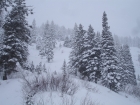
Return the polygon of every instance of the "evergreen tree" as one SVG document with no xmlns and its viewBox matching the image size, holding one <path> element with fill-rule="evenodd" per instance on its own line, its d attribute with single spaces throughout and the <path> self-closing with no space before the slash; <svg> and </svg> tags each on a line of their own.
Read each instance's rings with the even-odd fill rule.
<svg viewBox="0 0 140 105">
<path fill-rule="evenodd" d="M 15 5 L 12 9 L 10 13 L 6 18 L 6 19 L 5 23 L 3 27 L 5 31 L 4 32 L 4 37 L 2 53 L 0 57 L 1 61 L 0 60 L 0 65 L 3 65 L 5 72 L 5 74 L 9 74 L 14 71 L 15 71 L 16 65 L 16 63 L 19 63 L 23 68 L 27 59 L 28 51 L 27 45 L 29 41 L 30 37 L 30 35 L 29 28 L 27 26 L 28 24 L 26 20 L 26 16 L 29 14 L 29 10 L 27 6 L 26 5 L 25 0 L 15 0 Z"/>
<path fill-rule="evenodd" d="M 42 62 L 40 62 L 38 66 L 38 74 L 41 74 L 42 69 L 43 70 L 42 66 Z"/>
<path fill-rule="evenodd" d="M 39 50 L 41 49 L 42 44 L 42 40 L 39 36 L 36 41 L 36 49 Z"/>
<path fill-rule="evenodd" d="M 129 46 L 127 45 L 123 45 L 123 50 L 122 54 L 123 60 L 123 67 L 124 73 L 123 78 L 124 76 L 123 80 L 123 84 L 125 85 L 128 84 L 136 85 L 137 84 L 136 81 L 135 69 L 134 68 L 131 55 L 129 48 Z"/>
<path fill-rule="evenodd" d="M 47 61 L 50 62 L 53 58 L 54 53 L 53 52 L 54 45 L 53 38 L 53 30 L 51 26 L 47 23 L 45 26 L 45 29 L 43 39 L 43 46 L 41 47 L 40 54 L 46 57 Z"/>
<path fill-rule="evenodd" d="M 37 33 L 36 23 L 35 18 L 32 23 L 31 35 L 31 39 L 30 43 L 33 44 L 31 43 L 36 43 L 36 39 Z"/>
<path fill-rule="evenodd" d="M 138 56 L 138 61 L 140 66 L 140 53 Z"/>
<path fill-rule="evenodd" d="M 76 45 L 77 49 L 75 50 L 76 54 L 75 59 L 76 57 L 76 60 L 73 66 L 73 67 L 78 69 L 78 71 L 82 77 L 80 78 L 84 78 L 84 77 L 83 73 L 85 72 L 83 72 L 85 68 L 84 63 L 82 61 L 82 55 L 84 47 L 83 48 L 84 44 L 83 41 L 84 43 L 83 39 L 85 35 L 86 31 L 84 29 L 83 31 L 83 27 L 80 23 L 77 33 L 77 36 L 75 37 L 77 37 L 75 41 L 76 41 Z"/>
<path fill-rule="evenodd" d="M 120 79 L 121 86 L 120 84 L 121 88 L 123 88 L 124 84 L 123 82 L 125 74 L 124 69 L 125 65 L 124 67 L 124 61 L 122 53 L 123 55 L 123 49 L 120 42 L 119 37 L 116 35 L 114 35 L 114 41 L 116 52 L 116 54 L 118 62 L 118 69 L 117 74 L 119 75 Z"/>
<path fill-rule="evenodd" d="M 66 61 L 64 60 L 62 68 L 63 72 L 64 73 L 62 74 L 66 76 L 67 74 L 66 70 L 67 68 Z"/>
<path fill-rule="evenodd" d="M 70 46 L 71 42 L 69 38 L 70 37 L 66 37 L 64 43 L 64 47 L 66 47 L 70 48 L 71 46 L 71 44 Z"/>
<path fill-rule="evenodd" d="M 116 53 L 116 51 L 114 47 L 114 44 L 112 35 L 110 31 L 109 30 L 110 26 L 109 28 L 107 20 L 107 15 L 104 11 L 103 15 L 102 22 L 103 29 L 102 34 L 101 49 L 102 47 L 101 52 L 101 56 L 102 72 L 102 84 L 107 87 L 114 91 L 117 91 L 118 89 L 119 78 L 117 74 L 118 67 L 117 63 L 118 64 Z"/>
<path fill-rule="evenodd" d="M 85 67 L 83 67 L 85 66 L 81 64 L 83 64 L 81 59 L 82 53 L 83 39 L 84 35 L 86 32 L 87 31 L 83 30 L 83 27 L 80 23 L 79 27 L 79 29 L 75 23 L 74 31 L 75 29 L 75 36 L 73 44 L 72 51 L 70 55 L 70 62 L 69 62 L 71 70 L 73 70 L 71 72 L 76 75 L 77 75 L 78 71 L 82 77 L 83 78 L 84 78 L 82 74 Z"/>
<path fill-rule="evenodd" d="M 95 43 L 96 41 L 95 47 L 100 49 L 101 47 L 101 36 L 99 32 L 97 32 L 97 34 L 95 36 Z"/>
<path fill-rule="evenodd" d="M 3 27 L 4 21 L 4 13 L 2 8 L 0 11 L 0 54 L 1 54 L 3 43 L 4 31 L 2 27 Z M 0 71 L 1 71 L 1 70 L 0 69 Z"/>
<path fill-rule="evenodd" d="M 95 35 L 95 33 L 91 25 L 90 25 L 87 33 L 89 37 L 88 40 L 89 42 L 87 46 L 89 46 L 88 51 L 90 56 L 89 57 L 87 70 L 89 73 L 89 79 L 95 82 L 96 84 L 98 79 L 99 81 L 100 76 L 101 78 L 100 63 L 100 52 L 101 54 L 100 49 L 100 44 L 99 46 L 100 42 L 100 38 L 99 40 L 100 36 Z"/>
<path fill-rule="evenodd" d="M 30 67 L 30 71 L 33 72 L 35 71 L 35 66 L 34 68 L 33 60 Z"/>
<path fill-rule="evenodd" d="M 50 30 L 48 31 L 50 31 L 50 35 L 52 39 L 51 38 L 52 43 L 52 47 L 55 48 L 56 41 L 55 38 L 55 26 L 53 21 L 52 21 L 50 26 Z"/>
<path fill-rule="evenodd" d="M 67 72 L 66 73 L 67 65 L 66 67 L 66 62 L 65 59 L 62 67 L 63 73 L 63 78 L 62 91 L 62 96 L 63 98 L 63 94 L 65 90 L 67 77 L 66 78 Z"/>
<path fill-rule="evenodd" d="M 78 27 L 76 23 L 73 30 L 74 32 L 72 33 L 74 33 L 72 41 L 72 50 L 69 57 L 70 60 L 69 65 L 69 70 L 70 68 L 69 72 L 76 75 L 77 77 L 77 74 L 78 68 L 73 65 L 78 61 L 77 57 L 78 53 L 77 47 L 78 49 L 77 44 L 76 40 L 78 39 Z"/>
<path fill-rule="evenodd" d="M 45 64 L 43 66 L 43 71 L 46 72 L 47 72 L 47 70 Z"/>
<path fill-rule="evenodd" d="M 140 83 L 140 75 L 139 76 L 138 74 L 137 79 Z"/>
</svg>

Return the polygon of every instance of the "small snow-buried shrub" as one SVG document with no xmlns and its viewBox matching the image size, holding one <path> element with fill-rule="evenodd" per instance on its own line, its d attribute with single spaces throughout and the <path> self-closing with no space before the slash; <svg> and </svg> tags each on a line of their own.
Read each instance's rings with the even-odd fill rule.
<svg viewBox="0 0 140 105">
<path fill-rule="evenodd" d="M 102 105 L 100 103 L 92 100 L 88 95 L 88 92 L 87 94 L 84 98 L 84 100 L 83 98 L 80 105 Z"/>
<path fill-rule="evenodd" d="M 140 84 L 136 84 L 138 85 L 133 86 L 135 85 L 127 85 L 124 89 L 125 92 L 136 97 L 140 100 Z"/>
<path fill-rule="evenodd" d="M 42 75 L 35 76 L 29 79 L 26 78 L 28 77 L 23 76 L 22 78 L 24 82 L 23 83 L 23 91 L 24 93 L 31 94 L 32 95 L 42 91 L 57 91 L 62 92 L 63 90 L 63 93 L 71 95 L 74 95 L 78 89 L 78 86 L 68 75 L 65 82 L 65 87 L 63 87 L 64 82 L 63 79 L 63 75 L 59 74 L 61 75 L 56 75 L 48 73 L 46 73 L 46 76 Z M 63 88 L 65 89 L 62 89 Z"/>
<path fill-rule="evenodd" d="M 90 82 L 86 81 L 83 81 L 82 86 L 83 84 L 83 88 L 84 87 L 89 91 L 93 92 L 94 93 L 99 93 L 99 89 L 98 88 L 91 85 Z"/>
</svg>

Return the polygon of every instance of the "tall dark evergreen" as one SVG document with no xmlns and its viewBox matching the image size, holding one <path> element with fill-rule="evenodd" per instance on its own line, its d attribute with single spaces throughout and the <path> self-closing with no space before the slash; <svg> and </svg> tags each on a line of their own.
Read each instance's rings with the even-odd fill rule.
<svg viewBox="0 0 140 105">
<path fill-rule="evenodd" d="M 137 83 L 136 82 L 136 78 L 134 66 L 133 64 L 131 55 L 130 50 L 128 45 L 123 45 L 122 51 L 123 49 L 122 53 L 123 67 L 124 72 L 123 79 L 123 85 L 132 84 L 132 85 L 136 85 Z"/>
<path fill-rule="evenodd" d="M 53 37 L 54 33 L 54 30 L 51 24 L 50 26 L 48 22 L 45 26 L 45 28 L 43 37 L 42 41 L 43 39 L 42 44 L 42 46 L 40 51 L 40 55 L 45 56 L 48 62 L 52 61 L 54 55 L 53 51 L 55 43 L 54 45 L 54 37 L 53 39 L 54 35 Z"/>
<path fill-rule="evenodd" d="M 118 90 L 119 78 L 117 73 L 118 67 L 118 63 L 116 53 L 116 51 L 114 47 L 114 43 L 112 35 L 110 31 L 109 30 L 110 26 L 109 28 L 107 20 L 107 15 L 104 11 L 103 15 L 102 22 L 103 31 L 102 29 L 102 34 L 101 49 L 101 61 L 102 67 L 101 65 L 102 69 L 102 84 L 107 87 L 114 91 L 117 91 Z"/>
<path fill-rule="evenodd" d="M 69 37 L 67 36 L 65 39 L 63 46 L 66 47 L 70 48 L 71 46 L 71 41 Z"/>
<path fill-rule="evenodd" d="M 77 69 L 76 71 L 80 73 L 79 74 L 81 77 L 82 79 L 84 77 L 83 72 L 84 74 L 83 70 L 84 72 L 85 67 L 82 61 L 83 46 L 84 45 L 83 40 L 83 38 L 86 32 L 87 31 L 83 30 L 83 26 L 80 24 L 78 28 L 78 30 L 76 34 L 77 35 L 76 38 L 75 42 L 76 40 L 76 45 L 77 49 L 75 49 L 75 55 L 76 53 L 75 60 L 73 63 L 73 67 Z"/>
<path fill-rule="evenodd" d="M 4 21 L 4 12 L 2 8 L 0 11 L 0 52 L 3 44 L 3 41 L 4 31 L 2 27 L 3 27 Z"/>
<path fill-rule="evenodd" d="M 89 43 L 88 42 L 89 49 L 88 47 L 89 55 L 88 66 L 86 71 L 90 72 L 89 73 L 89 79 L 95 82 L 96 84 L 97 82 L 101 76 L 100 65 L 100 52 L 101 54 L 100 47 L 100 36 L 97 36 L 94 31 L 91 25 L 90 24 L 87 34 L 89 37 L 88 39 Z"/>
<path fill-rule="evenodd" d="M 78 50 L 77 40 L 79 39 L 78 34 L 78 27 L 76 23 L 73 30 L 73 34 L 72 45 L 72 50 L 69 57 L 70 60 L 69 65 L 69 70 L 70 68 L 69 72 L 76 75 L 77 77 L 78 67 L 75 66 L 76 63 L 78 63 L 78 57 L 77 59 L 78 52 L 77 48 Z"/>
<path fill-rule="evenodd" d="M 2 53 L 0 57 L 1 61 L 0 60 L 0 65 L 3 65 L 6 75 L 7 73 L 10 74 L 10 73 L 15 71 L 16 65 L 18 62 L 23 68 L 27 58 L 28 52 L 28 48 L 27 48 L 30 37 L 30 32 L 28 26 L 27 27 L 28 23 L 26 20 L 26 16 L 29 14 L 29 10 L 26 5 L 25 0 L 15 0 L 15 5 L 12 9 L 10 13 L 6 18 L 6 19 L 5 23 L 3 27 L 5 31 L 4 32 L 4 37 Z"/>
</svg>

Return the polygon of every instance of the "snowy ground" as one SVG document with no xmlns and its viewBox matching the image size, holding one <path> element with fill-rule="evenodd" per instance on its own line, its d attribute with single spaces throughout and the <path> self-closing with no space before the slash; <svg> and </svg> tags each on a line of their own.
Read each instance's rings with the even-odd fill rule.
<svg viewBox="0 0 140 105">
<path fill-rule="evenodd" d="M 139 73 L 140 76 L 140 62 L 138 62 L 138 54 L 140 54 L 140 49 L 136 47 L 131 47 L 130 49 L 132 57 L 132 58 L 134 65 L 136 73 L 136 77 Z"/>
<path fill-rule="evenodd" d="M 40 93 L 35 96 L 36 101 L 40 101 L 44 100 L 44 102 L 48 104 L 45 105 L 64 105 L 63 102 L 63 101 L 71 98 L 74 100 L 75 104 L 76 105 L 80 105 L 80 104 L 84 99 L 86 97 L 90 98 L 90 99 L 96 103 L 100 103 L 97 105 L 140 105 L 140 101 L 138 101 L 138 99 L 124 93 L 115 93 L 104 87 L 96 84 L 83 81 L 75 78 L 74 80 L 76 81 L 79 86 L 79 88 L 77 92 L 74 96 L 71 97 L 67 95 L 65 95 L 65 99 L 64 100 L 61 96 L 60 98 L 60 93 L 54 92 L 48 92 Z M 22 85 L 21 79 L 9 79 L 11 80 L 4 81 L 0 81 L 0 105 L 21 105 L 23 104 L 22 93 Z M 47 63 L 46 59 L 45 58 L 41 59 L 35 45 L 29 47 L 30 57 L 29 55 L 29 59 L 30 63 L 32 60 L 36 66 L 37 65 L 41 62 L 46 64 L 46 68 L 51 72 L 52 72 L 56 71 L 60 73 L 62 72 L 61 68 L 64 60 L 65 59 L 67 63 L 68 61 L 69 54 L 71 50 L 70 48 L 64 48 L 66 47 L 59 48 L 59 44 L 61 43 L 62 45 L 62 42 L 58 42 L 56 49 L 54 51 L 54 58 L 53 63 Z M 140 74 L 140 69 L 139 71 L 140 66 L 139 66 L 137 58 L 138 58 L 138 53 L 140 53 L 140 50 L 137 48 L 131 48 L 131 51 L 134 64 L 136 70 L 136 74 Z"/>
</svg>

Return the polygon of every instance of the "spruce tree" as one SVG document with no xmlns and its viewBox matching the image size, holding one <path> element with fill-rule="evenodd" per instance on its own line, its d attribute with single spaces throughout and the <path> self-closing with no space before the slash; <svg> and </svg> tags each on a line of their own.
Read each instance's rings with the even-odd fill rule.
<svg viewBox="0 0 140 105">
<path fill-rule="evenodd" d="M 83 63 L 81 58 L 82 56 L 83 48 L 83 43 L 84 45 L 83 41 L 83 38 L 86 32 L 87 31 L 83 30 L 83 26 L 80 24 L 78 28 L 78 31 L 76 33 L 75 45 L 76 45 L 74 50 L 74 54 L 73 58 L 74 60 L 73 64 L 73 68 L 77 69 L 76 72 L 79 72 L 82 77 L 80 78 L 84 78 L 83 71 L 85 68 L 84 64 Z"/>
<path fill-rule="evenodd" d="M 43 71 L 46 72 L 47 72 L 47 70 L 45 64 L 43 66 Z"/>
<path fill-rule="evenodd" d="M 69 67 L 70 71 L 69 69 L 70 73 L 71 73 L 77 76 L 78 68 L 79 67 L 74 66 L 77 62 L 78 64 L 78 57 L 77 59 L 78 52 L 77 48 L 78 49 L 77 41 L 78 39 L 78 27 L 76 23 L 73 30 L 74 36 L 73 34 L 72 45 L 72 50 L 69 57 L 70 61 L 69 63 Z"/>
<path fill-rule="evenodd" d="M 31 34 L 31 38 L 30 43 L 33 44 L 31 43 L 36 43 L 37 31 L 35 18 L 32 23 Z"/>
<path fill-rule="evenodd" d="M 51 41 L 52 45 L 52 47 L 55 48 L 56 41 L 55 38 L 55 30 L 56 32 L 55 27 L 53 20 L 50 25 L 50 35 L 52 43 Z"/>
<path fill-rule="evenodd" d="M 77 36 L 76 40 L 77 50 L 76 48 L 77 52 L 77 53 L 75 57 L 76 57 L 76 61 L 74 65 L 74 67 L 78 69 L 78 71 L 80 74 L 81 78 L 84 78 L 86 74 L 84 74 L 84 71 L 86 67 L 85 66 L 85 65 L 82 60 L 82 55 L 84 48 L 84 40 L 83 39 L 85 35 L 86 31 L 84 30 L 82 25 L 80 24 L 77 32 Z"/>
<path fill-rule="evenodd" d="M 70 48 L 71 47 L 70 43 L 71 44 L 69 37 L 66 37 L 64 43 L 64 47 L 66 47 Z"/>
<path fill-rule="evenodd" d="M 123 53 L 122 51 L 123 55 L 122 53 L 123 61 L 123 67 L 124 73 L 123 77 L 124 75 L 123 81 L 124 85 L 129 84 L 136 85 L 137 84 L 136 80 L 135 69 L 134 68 L 132 59 L 131 54 L 129 48 L 129 46 L 127 45 L 123 45 Z"/>
<path fill-rule="evenodd" d="M 138 56 L 138 61 L 140 66 L 140 53 Z"/>
<path fill-rule="evenodd" d="M 62 83 L 63 81 L 62 88 L 62 96 L 63 98 L 63 94 L 65 90 L 66 85 L 67 75 L 66 69 L 67 69 L 66 63 L 65 59 L 62 67 L 63 72 L 62 70 L 63 76 L 63 78 Z"/>
<path fill-rule="evenodd" d="M 26 21 L 26 17 L 29 13 L 29 10 L 27 6 L 26 5 L 25 0 L 15 0 L 15 5 L 12 9 L 10 13 L 6 18 L 6 19 L 5 23 L 3 27 L 5 31 L 4 32 L 4 37 L 2 53 L 0 57 L 1 61 L 0 64 L 3 65 L 5 72 L 5 74 L 10 74 L 10 73 L 15 71 L 16 65 L 16 63 L 18 63 L 22 66 L 20 67 L 24 67 L 24 65 L 27 59 L 28 52 L 28 48 L 27 48 L 30 37 L 30 32 L 28 26 L 28 22 Z"/>
<path fill-rule="evenodd" d="M 54 54 L 53 51 L 54 45 L 54 41 L 52 40 L 54 40 L 53 36 L 54 38 L 53 33 L 53 27 L 51 26 L 47 23 L 45 26 L 45 28 L 43 37 L 43 41 L 42 45 L 44 46 L 41 47 L 40 54 L 46 57 L 47 61 L 50 62 L 53 58 Z"/>
<path fill-rule="evenodd" d="M 101 54 L 100 47 L 100 36 L 96 36 L 94 30 L 91 25 L 90 25 L 87 33 L 89 37 L 88 39 L 89 43 L 88 45 L 89 47 L 88 49 L 89 53 L 90 57 L 89 55 L 88 66 L 87 70 L 89 73 L 89 79 L 95 82 L 96 84 L 97 82 L 101 76 L 100 65 L 100 52 Z"/>
<path fill-rule="evenodd" d="M 30 71 L 33 72 L 35 71 L 35 66 L 34 68 L 33 60 L 30 67 Z"/>
<path fill-rule="evenodd" d="M 114 91 L 117 91 L 118 89 L 119 78 L 117 74 L 118 67 L 117 63 L 118 64 L 116 53 L 116 51 L 114 47 L 114 43 L 112 35 L 110 31 L 109 30 L 110 26 L 109 28 L 107 20 L 107 15 L 105 12 L 103 13 L 102 24 L 103 28 L 102 33 L 101 50 L 101 61 L 102 67 L 101 65 L 102 69 L 102 84 L 107 87 Z"/>
</svg>

